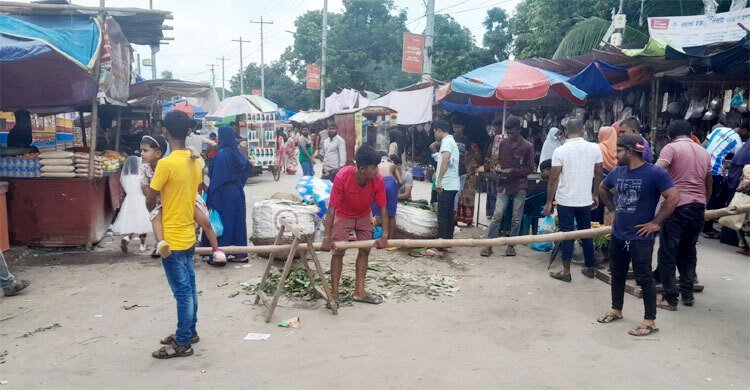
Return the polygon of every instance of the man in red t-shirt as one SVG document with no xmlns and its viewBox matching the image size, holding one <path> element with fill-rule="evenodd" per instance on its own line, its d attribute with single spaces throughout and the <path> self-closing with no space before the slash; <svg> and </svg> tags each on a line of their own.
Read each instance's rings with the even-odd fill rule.
<svg viewBox="0 0 750 390">
<path fill-rule="evenodd" d="M 332 294 L 335 301 L 339 301 L 339 284 L 343 266 L 343 257 L 346 250 L 334 248 L 333 242 L 348 241 L 350 232 L 354 229 L 358 241 L 372 239 L 372 212 L 370 206 L 374 201 L 379 208 L 383 227 L 382 237 L 375 242 L 375 247 L 379 249 L 387 248 L 388 242 L 388 214 L 384 181 L 378 172 L 378 165 L 382 158 L 371 146 L 361 146 L 355 154 L 356 166 L 347 166 L 340 169 L 336 175 L 325 220 L 325 235 L 322 245 L 323 250 L 333 250 L 331 261 Z M 353 301 L 375 304 L 383 303 L 381 297 L 367 293 L 364 287 L 370 249 L 360 249 L 356 260 L 355 277 L 355 290 L 352 295 Z"/>
</svg>

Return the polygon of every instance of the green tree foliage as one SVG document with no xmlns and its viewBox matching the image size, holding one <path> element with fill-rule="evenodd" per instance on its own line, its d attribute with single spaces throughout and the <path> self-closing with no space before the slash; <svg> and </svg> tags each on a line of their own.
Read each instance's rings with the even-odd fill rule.
<svg viewBox="0 0 750 390">
<path fill-rule="evenodd" d="M 581 21 L 574 26 L 566 35 L 560 43 L 555 52 L 552 59 L 571 57 L 584 54 L 598 48 L 609 27 L 611 22 L 597 17 L 593 17 Z M 633 47 L 643 47 L 648 41 L 649 35 L 627 25 L 623 39 L 623 45 Z"/>
<path fill-rule="evenodd" d="M 162 79 L 173 79 L 173 74 L 172 72 L 168 70 L 165 70 L 160 73 Z"/>
<path fill-rule="evenodd" d="M 477 47 L 469 30 L 462 26 L 451 17 L 446 15 L 436 15 L 434 29 L 433 68 L 433 78 L 442 81 L 448 81 L 473 69 L 486 65 L 495 61 L 493 55 L 489 50 Z"/>
<path fill-rule="evenodd" d="M 496 61 L 502 61 L 508 59 L 511 53 L 513 38 L 510 29 L 509 19 L 507 14 L 502 8 L 496 7 L 487 11 L 487 16 L 483 23 L 486 30 L 483 39 L 483 44 L 490 52 Z"/>
</svg>

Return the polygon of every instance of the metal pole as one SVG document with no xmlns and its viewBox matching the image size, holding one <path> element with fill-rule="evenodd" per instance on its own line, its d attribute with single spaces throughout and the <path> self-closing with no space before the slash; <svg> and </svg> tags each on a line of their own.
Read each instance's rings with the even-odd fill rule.
<svg viewBox="0 0 750 390">
<path fill-rule="evenodd" d="M 273 22 L 264 22 L 262 15 L 260 18 L 260 22 L 253 21 L 249 22 L 255 24 L 260 24 L 260 38 L 261 60 L 261 65 L 260 63 L 261 71 L 261 96 L 265 98 L 265 88 L 264 65 L 264 24 L 273 24 Z"/>
<path fill-rule="evenodd" d="M 157 77 L 156 62 L 155 55 L 155 51 L 153 47 L 151 47 L 151 65 L 152 75 L 152 79 L 156 79 Z"/>
<path fill-rule="evenodd" d="M 422 81 L 424 82 L 432 80 L 432 53 L 434 29 L 435 0 L 428 0 L 427 3 L 425 38 L 425 43 L 423 59 L 423 72 Z"/>
<path fill-rule="evenodd" d="M 225 98 L 225 66 L 224 68 L 225 63 L 225 59 L 223 56 L 217 60 L 221 60 L 222 64 L 222 83 L 221 81 L 222 89 L 222 100 L 226 99 Z"/>
<path fill-rule="evenodd" d="M 321 61 L 320 88 L 320 110 L 325 110 L 325 86 L 326 64 L 327 36 L 327 29 L 328 25 L 327 20 L 327 15 L 328 1 L 324 0 L 324 3 L 322 13 L 322 24 Z"/>
<path fill-rule="evenodd" d="M 244 71 L 245 71 L 243 59 L 243 43 L 247 43 L 251 42 L 249 40 L 245 40 L 240 36 L 239 40 L 232 40 L 235 42 L 239 42 L 240 46 L 240 95 L 244 94 L 245 93 L 244 84 Z"/>
<path fill-rule="evenodd" d="M 137 70 L 139 77 L 141 74 L 141 60 L 140 55 L 141 54 L 137 53 Z"/>
<path fill-rule="evenodd" d="M 214 67 L 215 69 L 215 64 L 208 64 L 206 65 L 211 67 L 212 79 L 212 88 L 216 89 L 215 88 L 215 74 Z"/>
</svg>

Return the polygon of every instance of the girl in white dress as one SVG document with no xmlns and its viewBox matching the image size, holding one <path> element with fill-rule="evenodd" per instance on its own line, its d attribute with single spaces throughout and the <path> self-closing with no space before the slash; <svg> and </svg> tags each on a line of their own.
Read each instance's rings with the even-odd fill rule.
<svg viewBox="0 0 750 390">
<path fill-rule="evenodd" d="M 127 252 L 129 242 L 134 234 L 138 234 L 141 242 L 140 247 L 141 251 L 146 251 L 145 239 L 147 234 L 152 232 L 152 228 L 148 211 L 145 205 L 145 197 L 141 189 L 141 180 L 139 176 L 140 165 L 140 158 L 136 156 L 129 156 L 125 161 L 121 173 L 120 183 L 126 194 L 118 215 L 111 228 L 115 235 L 124 235 L 121 241 L 121 248 L 123 252 Z"/>
</svg>

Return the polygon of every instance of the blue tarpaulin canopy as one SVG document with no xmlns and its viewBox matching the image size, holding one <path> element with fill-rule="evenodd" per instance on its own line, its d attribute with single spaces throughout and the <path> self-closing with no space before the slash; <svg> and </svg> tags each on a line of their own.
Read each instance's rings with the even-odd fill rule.
<svg viewBox="0 0 750 390">
<path fill-rule="evenodd" d="M 582 90 L 592 97 L 606 96 L 618 92 L 612 85 L 628 79 L 628 73 L 627 69 L 615 66 L 602 61 L 595 60 L 576 75 L 569 80 L 570 83 Z"/>
<path fill-rule="evenodd" d="M 61 107 L 72 107 L 88 103 L 96 96 L 98 84 L 92 78 L 90 72 L 95 62 L 101 37 L 101 30 L 96 21 L 88 17 L 9 16 L 0 14 L 0 109 L 9 110 L 21 108 L 54 110 Z"/>
</svg>

